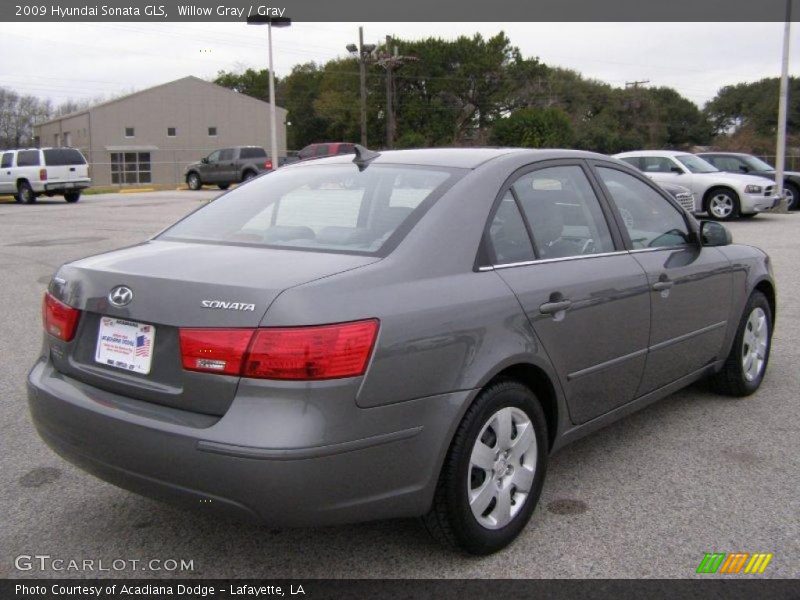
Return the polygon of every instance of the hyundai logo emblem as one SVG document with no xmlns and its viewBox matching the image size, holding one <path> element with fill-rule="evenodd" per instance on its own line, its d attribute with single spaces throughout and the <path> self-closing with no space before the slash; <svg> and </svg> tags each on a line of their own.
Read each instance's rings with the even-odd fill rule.
<svg viewBox="0 0 800 600">
<path fill-rule="evenodd" d="M 110 291 L 108 298 L 111 304 L 117 307 L 122 307 L 127 305 L 133 300 L 133 293 L 131 289 L 125 286 L 117 286 Z"/>
</svg>

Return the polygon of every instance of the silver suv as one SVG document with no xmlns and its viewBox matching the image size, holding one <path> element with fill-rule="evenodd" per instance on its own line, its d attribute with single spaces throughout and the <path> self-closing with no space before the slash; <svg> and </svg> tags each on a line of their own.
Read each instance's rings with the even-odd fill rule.
<svg viewBox="0 0 800 600">
<path fill-rule="evenodd" d="M 68 203 L 78 202 L 82 190 L 91 186 L 87 161 L 79 150 L 72 148 L 30 148 L 4 151 L 0 157 L 0 194 L 13 194 L 18 202 L 32 203 L 36 201 L 37 196 L 44 195 L 50 197 L 62 194 Z"/>
</svg>

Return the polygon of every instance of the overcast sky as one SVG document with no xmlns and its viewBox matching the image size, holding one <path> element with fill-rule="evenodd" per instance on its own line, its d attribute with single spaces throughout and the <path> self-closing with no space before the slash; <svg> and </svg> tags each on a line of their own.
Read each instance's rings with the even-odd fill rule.
<svg viewBox="0 0 800 600">
<path fill-rule="evenodd" d="M 504 30 L 523 55 L 539 57 L 546 64 L 567 67 L 622 88 L 626 81 L 649 80 L 651 86 L 671 86 L 701 107 L 724 85 L 779 76 L 783 23 L 365 23 L 365 42 L 378 42 L 388 34 L 413 39 L 435 36 L 450 39 L 479 32 L 488 37 Z M 0 38 L 0 85 L 60 102 L 68 98 L 87 99 L 138 90 L 188 75 L 210 78 L 218 71 L 250 66 L 262 68 L 267 64 L 266 29 L 234 23 L 3 23 Z M 285 76 L 295 64 L 311 61 L 321 62 L 347 54 L 344 46 L 357 40 L 357 23 L 296 23 L 287 29 L 274 30 L 275 73 Z M 800 24 L 794 23 L 791 34 L 790 74 L 800 75 Z"/>
</svg>

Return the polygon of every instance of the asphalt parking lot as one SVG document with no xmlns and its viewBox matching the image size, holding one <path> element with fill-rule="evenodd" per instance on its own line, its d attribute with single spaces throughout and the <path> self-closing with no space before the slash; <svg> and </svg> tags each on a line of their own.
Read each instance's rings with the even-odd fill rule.
<svg viewBox="0 0 800 600">
<path fill-rule="evenodd" d="M 131 570 L 85 573 L 15 569 L 16 556 L 42 554 L 67 560 L 163 559 L 192 560 L 195 570 L 178 575 L 202 577 L 405 577 L 562 578 L 692 577 L 705 552 L 771 552 L 775 556 L 763 577 L 797 577 L 800 573 L 800 400 L 800 349 L 797 344 L 800 325 L 800 214 L 770 214 L 729 225 L 736 242 L 761 246 L 772 255 L 779 289 L 777 326 L 767 378 L 757 395 L 742 399 L 719 398 L 698 384 L 568 447 L 552 458 L 541 501 L 529 526 L 517 542 L 503 552 L 486 558 L 467 558 L 439 548 L 415 521 L 387 521 L 324 529 L 280 530 L 215 519 L 210 515 L 183 511 L 123 491 L 83 473 L 57 457 L 39 440 L 28 418 L 24 379 L 39 350 L 41 335 L 40 299 L 52 272 L 63 262 L 142 241 L 219 192 L 208 190 L 86 196 L 76 205 L 68 205 L 58 198 L 27 205 L 0 202 L 0 432 L 0 577 L 116 576 L 121 577 L 164 577 L 171 573 Z"/>
</svg>

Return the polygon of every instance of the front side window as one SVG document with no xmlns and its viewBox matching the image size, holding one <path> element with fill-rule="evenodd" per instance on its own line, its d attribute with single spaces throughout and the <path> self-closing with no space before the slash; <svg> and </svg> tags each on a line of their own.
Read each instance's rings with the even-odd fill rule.
<svg viewBox="0 0 800 600">
<path fill-rule="evenodd" d="M 363 171 L 350 164 L 281 169 L 224 195 L 180 222 L 162 234 L 163 239 L 224 243 L 241 243 L 283 248 L 377 254 L 397 231 L 398 238 L 407 231 L 403 224 L 415 222 L 439 196 L 464 174 L 464 170 L 388 165 L 372 165 Z"/>
<path fill-rule="evenodd" d="M 560 166 L 542 169 L 526 174 L 513 184 L 512 189 L 518 199 L 530 227 L 537 258 L 542 259 L 561 258 L 610 252 L 615 250 L 612 238 L 598 199 L 581 167 L 577 166 Z"/>
<path fill-rule="evenodd" d="M 218 161 L 226 161 L 233 160 L 234 156 L 234 149 L 224 149 L 220 151 L 219 157 Z"/>
<path fill-rule="evenodd" d="M 717 172 L 718 170 L 715 166 L 698 156 L 686 154 L 677 156 L 676 159 L 688 169 L 691 173 L 704 173 Z"/>
<path fill-rule="evenodd" d="M 327 156 L 328 154 L 328 145 L 326 144 L 321 144 L 316 147 L 315 152 L 315 156 L 321 157 L 323 156 Z"/>
<path fill-rule="evenodd" d="M 678 209 L 648 185 L 629 174 L 615 169 L 600 167 L 596 170 L 609 192 L 619 212 L 632 243 L 634 249 L 683 246 L 692 244 L 687 224 Z"/>
<path fill-rule="evenodd" d="M 208 155 L 207 160 L 210 163 L 214 163 L 219 161 L 220 157 L 221 151 L 217 150 Z"/>
<path fill-rule="evenodd" d="M 40 154 L 39 150 L 27 150 L 25 151 L 19 151 L 17 155 L 17 167 L 30 166 L 40 166 Z"/>
</svg>

